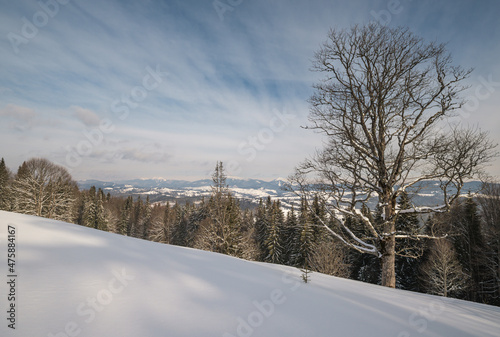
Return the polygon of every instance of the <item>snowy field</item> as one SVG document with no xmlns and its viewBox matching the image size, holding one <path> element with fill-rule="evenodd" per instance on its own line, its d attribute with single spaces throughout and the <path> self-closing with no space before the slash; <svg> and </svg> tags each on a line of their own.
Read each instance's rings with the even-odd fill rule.
<svg viewBox="0 0 500 337">
<path fill-rule="evenodd" d="M 378 336 L 382 337 L 439 336 L 455 337 L 468 336 L 500 336 L 500 308 L 452 299 L 448 299 L 386 288 L 314 273 L 307 285 L 301 281 L 301 272 L 294 268 L 246 261 L 218 254 L 149 242 L 46 219 L 0 211 L 0 294 L 3 317 L 0 329 L 0 336 L 45 337 L 102 337 L 106 336 L 127 337 L 183 336 L 202 337 L 260 336 L 273 337 L 329 337 Z M 9 238 L 13 259 L 7 261 Z"/>
</svg>

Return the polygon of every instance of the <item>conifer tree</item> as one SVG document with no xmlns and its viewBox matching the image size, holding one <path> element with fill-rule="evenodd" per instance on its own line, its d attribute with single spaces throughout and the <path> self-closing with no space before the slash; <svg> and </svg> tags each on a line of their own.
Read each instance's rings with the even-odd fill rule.
<svg viewBox="0 0 500 337">
<path fill-rule="evenodd" d="M 482 262 L 484 259 L 484 242 L 481 231 L 481 220 L 478 212 L 477 205 L 470 193 L 465 201 L 457 205 L 458 211 L 455 207 L 456 214 L 453 215 L 454 225 L 459 235 L 453 237 L 454 245 L 458 259 L 463 268 L 464 272 L 470 276 L 470 286 L 465 298 L 472 301 L 476 301 L 480 300 L 477 296 L 481 294 L 481 286 L 483 273 Z"/>
<path fill-rule="evenodd" d="M 324 239 L 326 233 L 324 228 L 322 225 L 323 223 L 327 223 L 325 206 L 323 202 L 320 202 L 319 198 L 316 194 L 312 202 L 311 211 L 311 223 L 313 227 L 314 238 L 314 242 L 318 243 L 320 240 Z"/>
<path fill-rule="evenodd" d="M 267 253 L 265 261 L 279 264 L 283 263 L 283 250 L 282 243 L 283 239 L 282 235 L 283 219 L 283 214 L 281 210 L 279 201 L 273 202 L 271 207 L 268 211 L 268 225 L 265 242 Z"/>
<path fill-rule="evenodd" d="M 171 242 L 172 232 L 172 224 L 174 223 L 175 219 L 175 215 L 173 210 L 171 209 L 170 202 L 167 201 L 167 203 L 165 207 L 163 218 L 163 226 L 161 230 L 161 234 L 162 240 L 160 240 L 160 242 L 169 243 Z"/>
<path fill-rule="evenodd" d="M 208 203 L 208 214 L 210 221 L 199 231 L 197 240 L 196 247 L 207 250 L 239 257 L 243 256 L 241 244 L 242 239 L 241 224 L 241 215 L 239 203 L 231 194 L 226 184 L 226 177 L 222 161 L 217 163 L 212 177 L 213 183 L 212 190 L 212 194 Z"/>
<path fill-rule="evenodd" d="M 143 234 L 143 228 L 144 222 L 143 213 L 144 211 L 143 202 L 140 196 L 139 196 L 134 204 L 133 215 L 132 227 L 131 231 L 131 235 L 136 238 L 142 238 Z"/>
<path fill-rule="evenodd" d="M 11 209 L 12 199 L 11 201 L 10 182 L 11 176 L 10 172 L 6 166 L 4 159 L 5 158 L 1 158 L 0 163 L 0 210 L 7 210 L 7 211 Z"/>
<path fill-rule="evenodd" d="M 314 229 L 312 224 L 310 215 L 308 211 L 307 201 L 304 197 L 301 202 L 301 207 L 299 217 L 299 238 L 297 242 L 297 246 L 294 261 L 294 265 L 298 267 L 308 269 L 309 267 L 309 258 L 313 252 L 314 246 Z"/>
<path fill-rule="evenodd" d="M 288 213 L 286 218 L 282 232 L 283 242 L 283 264 L 288 265 L 294 265 L 294 256 L 298 255 L 295 249 L 297 246 L 295 243 L 299 241 L 300 235 L 298 222 L 295 210 L 293 204 L 291 209 Z"/>
<path fill-rule="evenodd" d="M 149 240 L 151 225 L 152 227 L 152 213 L 149 195 L 146 197 L 146 201 L 144 205 L 143 216 L 143 227 L 142 225 L 143 230 L 142 235 L 141 237 L 144 239 Z"/>
<path fill-rule="evenodd" d="M 480 213 L 483 221 L 482 226 L 482 230 L 484 241 L 484 257 L 481 263 L 484 267 L 484 278 L 482 281 L 480 290 L 484 303 L 500 306 L 500 184 L 493 182 L 485 182 L 482 187 L 481 194 L 478 199 L 480 207 Z"/>
<path fill-rule="evenodd" d="M 351 278 L 357 280 L 374 284 L 380 284 L 381 279 L 380 278 L 381 266 L 379 258 L 375 256 L 361 253 L 352 249 L 348 254 L 348 260 L 351 267 Z M 370 234 L 362 223 L 356 218 L 347 216 L 345 222 L 356 236 L 370 242 L 369 239 Z M 375 216 L 373 216 L 369 208 L 364 204 L 361 209 L 362 214 L 370 220 L 376 226 L 381 224 L 381 208 L 376 206 Z"/>
<path fill-rule="evenodd" d="M 261 198 L 259 204 L 256 210 L 255 221 L 255 231 L 254 233 L 258 251 L 257 258 L 260 261 L 265 261 L 267 254 L 267 249 L 265 241 L 266 241 L 268 224 L 267 213 L 266 208 Z"/>
<path fill-rule="evenodd" d="M 188 223 L 187 217 L 188 217 L 185 207 L 182 207 L 176 202 L 173 208 L 175 219 L 173 226 L 172 237 L 172 244 L 180 246 L 188 246 L 188 233 L 187 229 Z"/>
<path fill-rule="evenodd" d="M 132 196 L 128 196 L 124 203 L 123 204 L 120 210 L 120 215 L 119 222 L 117 228 L 118 233 L 124 235 L 130 236 L 131 235 L 132 223 L 132 219 L 133 200 Z"/>
<path fill-rule="evenodd" d="M 396 272 L 396 287 L 402 289 L 414 291 L 418 290 L 418 276 L 415 272 L 418 268 L 419 262 L 418 258 L 423 254 L 423 241 L 413 240 L 410 238 L 406 238 L 396 241 L 396 260 L 395 264 Z M 406 214 L 402 213 L 396 218 L 396 231 L 419 234 L 420 226 L 419 228 L 420 221 L 415 213 Z M 403 192 L 399 199 L 399 210 L 407 210 L 412 208 L 411 202 L 407 193 Z"/>
<path fill-rule="evenodd" d="M 107 220 L 105 214 L 102 197 L 104 195 L 98 191 L 96 194 L 96 189 L 93 185 L 89 190 L 86 198 L 83 219 L 85 226 L 101 230 L 107 231 Z"/>
</svg>

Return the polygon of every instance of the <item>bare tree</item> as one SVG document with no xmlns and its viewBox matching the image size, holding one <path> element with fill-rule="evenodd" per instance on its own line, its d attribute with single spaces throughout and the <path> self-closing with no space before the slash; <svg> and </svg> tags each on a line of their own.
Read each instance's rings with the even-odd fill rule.
<svg viewBox="0 0 500 337">
<path fill-rule="evenodd" d="M 21 213 L 36 215 L 65 221 L 69 221 L 73 220 L 73 210 L 77 188 L 76 184 L 72 179 L 70 174 L 62 167 L 54 164 L 46 159 L 40 158 L 34 158 L 25 162 L 20 166 L 12 185 L 12 190 L 14 197 L 14 210 Z"/>
<path fill-rule="evenodd" d="M 427 235 L 396 231 L 395 224 L 398 214 L 445 211 L 458 196 L 465 180 L 474 177 L 483 165 L 493 157 L 495 145 L 490 142 L 486 133 L 476 129 L 462 130 L 452 127 L 448 133 L 443 131 L 444 121 L 465 103 L 458 95 L 466 88 L 462 83 L 472 71 L 454 65 L 443 44 L 427 43 L 405 28 L 391 28 L 372 23 L 364 27 L 355 26 L 348 30 L 331 30 L 327 40 L 315 55 L 313 70 L 326 74 L 325 78 L 314 86 L 315 92 L 310 99 L 311 109 L 308 128 L 326 135 L 327 141 L 323 149 L 297 167 L 294 175 L 290 177 L 290 187 L 295 191 L 312 199 L 312 194 L 319 194 L 328 205 L 328 213 L 338 221 L 336 227 L 323 226 L 336 238 L 348 246 L 361 252 L 375 255 L 380 258 L 382 267 L 382 285 L 395 288 L 395 239 L 419 239 Z M 401 193 L 430 180 L 438 180 L 445 196 L 443 204 L 436 207 L 414 207 L 404 210 L 397 209 L 397 199 Z M 370 198 L 377 198 L 382 214 L 382 225 L 377 225 L 360 210 Z M 361 221 L 370 235 L 363 238 L 356 236 L 346 222 L 348 216 Z"/>
<path fill-rule="evenodd" d="M 466 289 L 468 285 L 469 276 L 463 272 L 462 268 L 457 258 L 454 250 L 452 244 L 445 239 L 435 240 L 432 244 L 431 252 L 428 260 L 424 263 L 420 269 L 422 273 L 422 279 L 427 292 L 433 294 L 448 297 L 450 293 L 462 291 Z"/>
<path fill-rule="evenodd" d="M 347 255 L 345 251 L 345 247 L 331 240 L 325 240 L 317 245 L 309 258 L 309 263 L 312 270 L 322 273 L 339 277 L 348 278 L 350 274 L 350 266 L 347 261 Z"/>
</svg>

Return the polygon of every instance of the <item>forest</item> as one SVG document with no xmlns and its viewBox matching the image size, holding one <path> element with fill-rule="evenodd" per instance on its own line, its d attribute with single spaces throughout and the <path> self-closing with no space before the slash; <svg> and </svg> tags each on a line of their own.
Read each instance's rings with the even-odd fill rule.
<svg viewBox="0 0 500 337">
<path fill-rule="evenodd" d="M 290 209 L 282 207 L 279 199 L 261 199 L 257 206 L 242 208 L 225 183 L 226 177 L 222 162 L 218 162 L 212 176 L 213 183 L 211 197 L 195 203 L 151 203 L 149 198 L 117 197 L 94 187 L 81 191 L 66 169 L 42 158 L 35 158 L 25 161 L 13 174 L 2 157 L 0 164 L 0 210 L 22 213 L 59 220 L 135 238 L 215 252 L 249 260 L 294 266 L 302 270 L 304 282 L 308 282 L 310 273 L 317 272 L 381 285 L 381 263 L 379 257 L 352 249 L 329 234 L 329 228 L 339 230 L 339 221 L 328 213 L 324 197 L 304 198 Z M 467 194 L 455 199 L 449 210 L 431 214 L 399 213 L 395 221 L 396 230 L 416 235 L 396 242 L 396 288 L 456 298 L 500 306 L 500 184 L 486 180 L 480 192 Z M 355 217 L 344 219 L 356 236 L 370 243 L 370 233 Z M 365 205 L 360 212 L 377 226 L 383 226 L 383 214 L 381 208 L 370 209 Z M 402 193 L 398 200 L 398 210 L 413 209 L 411 195 Z"/>
</svg>

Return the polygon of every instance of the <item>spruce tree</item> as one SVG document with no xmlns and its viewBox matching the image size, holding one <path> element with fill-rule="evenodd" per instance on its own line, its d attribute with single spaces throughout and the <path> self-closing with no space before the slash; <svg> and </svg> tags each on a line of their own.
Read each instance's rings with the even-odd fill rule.
<svg viewBox="0 0 500 337">
<path fill-rule="evenodd" d="M 312 253 L 314 248 L 314 229 L 312 224 L 310 215 L 308 210 L 307 201 L 304 197 L 301 202 L 301 207 L 298 221 L 299 223 L 299 235 L 298 239 L 296 243 L 297 245 L 295 251 L 294 261 L 294 265 L 300 268 L 309 268 L 309 257 Z"/>
<path fill-rule="evenodd" d="M 142 238 L 148 240 L 149 240 L 150 235 L 150 231 L 152 224 L 152 213 L 149 195 L 146 198 L 146 203 L 145 201 L 143 213 L 144 214 Z"/>
<path fill-rule="evenodd" d="M 357 280 L 374 284 L 380 284 L 381 278 L 380 280 L 381 266 L 380 259 L 373 255 L 364 254 L 354 250 L 349 250 L 348 260 L 351 266 L 351 278 Z M 363 224 L 361 224 L 359 220 L 352 217 L 346 217 L 346 223 L 355 235 L 369 242 L 369 237 L 370 235 Z M 370 219 L 371 222 L 378 226 L 382 223 L 381 214 L 381 208 L 376 206 L 375 215 L 373 217 L 371 210 L 366 205 L 362 205 L 361 211 L 364 216 Z"/>
<path fill-rule="evenodd" d="M 131 234 L 131 227 L 132 229 L 131 223 L 133 204 L 133 200 L 132 196 L 128 196 L 124 203 L 123 204 L 120 210 L 120 217 L 117 228 L 117 232 L 120 234 L 130 236 Z"/>
<path fill-rule="evenodd" d="M 325 230 L 322 224 L 327 223 L 325 207 L 323 203 L 319 201 L 319 197 L 315 194 L 312 205 L 311 216 L 310 215 L 312 226 L 313 226 L 314 240 L 317 243 L 325 238 L 326 234 Z"/>
<path fill-rule="evenodd" d="M 410 239 L 403 239 L 396 241 L 396 259 L 395 263 L 396 277 L 396 287 L 402 289 L 414 291 L 418 291 L 418 274 L 414 271 L 418 269 L 419 262 L 418 259 L 422 254 L 423 250 L 423 242 Z M 414 214 L 405 214 L 403 213 L 398 216 L 395 223 L 396 231 L 419 234 L 419 218 Z M 401 194 L 399 201 L 399 210 L 405 210 L 412 208 L 411 202 L 406 192 Z"/>
<path fill-rule="evenodd" d="M 11 205 L 12 201 L 11 202 L 10 181 L 10 173 L 5 163 L 4 158 L 0 159 L 0 210 L 5 210 L 7 211 L 11 209 Z"/>
<path fill-rule="evenodd" d="M 163 226 L 161 235 L 162 239 L 160 242 L 163 242 L 168 244 L 171 243 L 172 231 L 172 226 L 175 220 L 175 216 L 174 212 L 171 208 L 170 203 L 168 200 L 164 210 L 163 219 Z"/>
<path fill-rule="evenodd" d="M 107 220 L 105 214 L 102 197 L 102 193 L 96 193 L 96 190 L 94 186 L 92 186 L 87 195 L 85 202 L 85 206 L 83 218 L 84 225 L 92 228 L 107 231 Z"/>
<path fill-rule="evenodd" d="M 283 214 L 281 210 L 279 201 L 275 201 L 272 205 L 270 210 L 268 210 L 268 225 L 265 242 L 267 253 L 265 260 L 267 262 L 282 264 L 283 262 L 283 249 L 282 244 L 283 238 L 282 233 L 283 229 Z"/>
<path fill-rule="evenodd" d="M 173 210 L 175 220 L 174 220 L 172 232 L 172 244 L 180 246 L 187 246 L 188 242 L 188 233 L 187 228 L 188 224 L 187 213 L 185 208 L 181 206 L 176 202 L 172 210 Z"/>
<path fill-rule="evenodd" d="M 143 216 L 144 211 L 143 202 L 140 196 L 139 196 L 134 204 L 133 215 L 133 220 L 132 224 L 131 235 L 136 238 L 142 238 L 143 234 L 144 217 Z"/>
<path fill-rule="evenodd" d="M 257 246 L 258 251 L 257 255 L 257 259 L 264 262 L 267 255 L 267 249 L 265 241 L 266 241 L 268 224 L 266 208 L 261 198 L 259 204 L 256 210 L 255 221 L 254 225 L 255 227 L 254 235 Z"/>
<path fill-rule="evenodd" d="M 465 201 L 459 204 L 454 218 L 456 222 L 455 225 L 459 235 L 454 236 L 454 246 L 459 260 L 464 270 L 470 277 L 470 283 L 469 290 L 466 295 L 465 299 L 473 301 L 480 301 L 481 287 L 483 273 L 482 271 L 483 267 L 481 263 L 484 259 L 484 242 L 481 231 L 481 219 L 478 212 L 477 205 L 470 192 Z"/>
<path fill-rule="evenodd" d="M 291 209 L 288 213 L 286 218 L 282 232 L 283 242 L 283 264 L 288 265 L 293 265 L 294 263 L 293 257 L 297 255 L 295 251 L 296 246 L 295 243 L 299 240 L 299 236 L 300 232 L 297 230 L 299 229 L 298 222 L 295 210 L 293 204 Z"/>
</svg>

